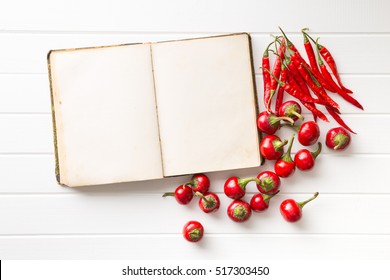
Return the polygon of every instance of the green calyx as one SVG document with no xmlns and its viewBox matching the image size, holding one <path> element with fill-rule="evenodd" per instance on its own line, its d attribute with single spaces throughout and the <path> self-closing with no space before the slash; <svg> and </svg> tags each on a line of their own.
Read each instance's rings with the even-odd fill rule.
<svg viewBox="0 0 390 280">
<path fill-rule="evenodd" d="M 267 192 L 273 189 L 274 188 L 274 184 L 275 184 L 274 180 L 268 177 L 267 177 L 261 180 L 261 182 L 260 187 L 261 185 L 262 189 Z"/>
<path fill-rule="evenodd" d="M 324 63 L 319 52 L 320 48 L 320 45 L 318 43 L 319 38 L 317 38 L 315 42 L 316 46 L 317 57 L 319 66 L 322 66 Z"/>
<path fill-rule="evenodd" d="M 284 145 L 285 146 L 288 142 L 288 140 L 284 140 L 282 141 L 278 140 L 274 140 L 272 143 L 274 147 L 274 148 L 276 151 L 280 151 Z"/>
<path fill-rule="evenodd" d="M 304 43 L 308 43 L 309 41 L 308 35 L 307 35 L 306 31 L 310 30 L 308 29 L 310 28 L 305 28 L 301 29 L 301 31 L 303 35 L 304 39 Z"/>
<path fill-rule="evenodd" d="M 285 115 L 289 117 L 291 117 L 295 116 L 299 118 L 300 120 L 304 120 L 304 117 L 300 114 L 298 113 L 299 109 L 296 104 L 292 104 L 288 106 L 287 106 L 285 111 Z"/>
<path fill-rule="evenodd" d="M 217 203 L 217 202 L 214 197 L 211 196 L 211 195 L 207 197 L 201 193 L 199 192 L 197 192 L 194 194 L 202 199 L 202 204 L 206 209 L 210 209 L 214 208 Z"/>
<path fill-rule="evenodd" d="M 194 229 L 189 232 L 189 236 L 191 240 L 195 241 L 199 240 L 202 236 L 202 234 L 201 230 L 197 229 Z"/>
<path fill-rule="evenodd" d="M 287 151 L 282 155 L 281 159 L 286 162 L 292 162 L 293 160 L 291 156 L 291 151 L 293 143 L 295 138 L 295 134 L 293 134 L 290 139 Z"/>
<path fill-rule="evenodd" d="M 243 219 L 247 216 L 248 212 L 244 206 L 240 205 L 236 207 L 235 206 L 233 213 L 233 215 L 239 219 Z"/>
<path fill-rule="evenodd" d="M 334 138 L 334 140 L 333 140 L 336 145 L 335 146 L 333 149 L 336 150 L 341 148 L 346 145 L 346 144 L 348 141 L 349 137 L 341 133 L 337 134 Z"/>
</svg>

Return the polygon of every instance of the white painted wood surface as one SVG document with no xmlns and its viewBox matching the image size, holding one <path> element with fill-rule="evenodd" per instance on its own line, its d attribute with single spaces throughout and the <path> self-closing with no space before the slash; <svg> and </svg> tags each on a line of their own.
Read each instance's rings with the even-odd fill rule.
<svg viewBox="0 0 390 280">
<path fill-rule="evenodd" d="M 384 0 L 360 1 L 273 1 L 119 1 L 17 1 L 3 0 L 0 4 L 0 158 L 0 259 L 235 259 L 245 251 L 247 258 L 272 259 L 390 259 L 390 186 L 387 178 L 390 156 L 389 139 L 390 65 L 388 50 L 390 42 L 390 2 Z M 189 176 L 150 181 L 74 189 L 58 186 L 55 181 L 48 78 L 47 74 L 46 55 L 50 49 L 162 40 L 244 31 L 252 35 L 256 70 L 260 64 L 261 55 L 272 33 L 277 33 L 277 26 L 283 27 L 302 50 L 300 28 L 309 27 L 334 54 L 346 85 L 353 89 L 355 97 L 366 107 L 363 113 L 339 99 L 345 119 L 358 134 L 353 136 L 351 147 L 342 154 L 325 149 L 318 159 L 315 169 L 308 173 L 297 172 L 293 177 L 282 181 L 281 194 L 274 198 L 268 212 L 254 215 L 247 224 L 235 224 L 226 218 L 225 209 L 230 201 L 222 194 L 224 180 L 230 175 L 247 176 L 271 168 L 270 162 L 259 168 L 211 173 L 212 189 L 221 195 L 222 205 L 219 212 L 209 215 L 200 212 L 194 200 L 188 207 L 179 205 L 171 198 L 162 198 L 161 194 L 188 180 Z M 297 224 L 287 224 L 278 213 L 278 205 L 285 198 L 304 199 L 316 191 L 320 192 L 318 199 L 304 209 L 304 218 Z M 180 235 L 182 224 L 191 219 L 199 219 L 207 229 L 204 239 L 200 244 L 189 244 Z M 257 70 L 257 86 L 260 97 L 263 93 L 261 76 Z M 325 130 L 337 124 L 333 121 L 329 124 L 321 123 L 324 138 Z M 255 186 L 249 185 L 247 199 L 255 192 Z M 281 137 L 288 137 L 292 131 L 282 130 Z"/>
</svg>

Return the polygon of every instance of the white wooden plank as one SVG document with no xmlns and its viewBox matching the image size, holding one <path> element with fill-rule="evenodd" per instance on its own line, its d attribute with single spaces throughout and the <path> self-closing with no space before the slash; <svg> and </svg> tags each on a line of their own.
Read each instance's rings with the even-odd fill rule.
<svg viewBox="0 0 390 280">
<path fill-rule="evenodd" d="M 2 155 L 0 159 L 0 183 L 0 194 L 58 194 L 62 193 L 85 194 L 93 194 L 108 195 L 119 194 L 131 196 L 139 194 L 160 194 L 172 191 L 178 186 L 188 181 L 191 175 L 149 181 L 135 182 L 98 186 L 91 186 L 80 189 L 62 187 L 56 183 L 54 173 L 54 160 L 52 155 Z M 332 153 L 327 155 L 321 155 L 317 160 L 315 169 L 307 173 L 297 171 L 293 176 L 282 180 L 281 190 L 285 193 L 292 194 L 316 192 L 332 194 L 390 194 L 390 190 L 387 184 L 376 183 L 370 172 L 374 166 L 376 174 L 386 174 L 388 170 L 389 155 L 349 155 Z M 260 172 L 267 170 L 273 170 L 273 162 L 268 162 L 260 168 L 254 168 L 219 172 L 207 173 L 211 181 L 211 190 L 220 194 L 223 193 L 223 185 L 226 179 L 232 176 L 246 177 L 255 176 Z M 247 188 L 247 192 L 252 194 L 258 191 L 252 182 Z M 363 174 L 356 177 L 355 174 Z"/>
<path fill-rule="evenodd" d="M 307 2 L 302 0 L 293 2 L 285 0 L 279 1 L 276 8 L 273 2 L 250 0 L 237 2 L 232 0 L 222 2 L 216 1 L 189 1 L 184 2 L 176 0 L 162 1 L 126 1 L 122 0 L 104 1 L 56 1 L 55 5 L 46 0 L 28 1 L 9 1 L 3 1 L 0 16 L 0 26 L 6 30 L 72 30 L 76 31 L 91 30 L 124 31 L 128 30 L 145 31 L 183 31 L 187 32 L 202 31 L 270 31 L 275 30 L 277 24 L 296 30 L 308 26 L 314 27 L 325 32 L 389 32 L 387 12 L 390 8 L 388 2 L 379 0 L 371 1 L 359 1 L 347 0 L 342 2 L 335 0 L 325 2 L 318 0 Z"/>
<path fill-rule="evenodd" d="M 50 113 L 51 106 L 50 99 L 50 92 L 48 75 L 25 75 L 0 75 L 0 113 L 12 113 L 19 112 L 23 113 L 27 112 L 32 113 Z"/>
<path fill-rule="evenodd" d="M 141 235 L 75 236 L 36 236 L 0 237 L 0 259 L 72 259 L 76 260 L 89 259 L 96 259 L 107 260 L 111 259 L 142 260 L 167 260 L 171 259 L 190 260 L 236 260 L 239 254 L 241 260 L 351 260 L 388 260 L 390 256 L 390 237 L 386 235 L 284 235 L 253 234 L 223 235 L 206 233 L 202 241 L 197 244 L 191 244 L 183 239 L 180 234 L 168 235 Z"/>
<path fill-rule="evenodd" d="M 50 113 L 50 94 L 48 76 L 45 74 L 8 74 L 6 75 L 0 75 L 0 113 Z M 362 103 L 365 109 L 364 113 L 379 114 L 383 113 L 385 114 L 390 113 L 390 107 L 386 104 L 390 104 L 390 91 L 387 95 L 390 76 L 386 75 L 342 75 L 343 80 L 354 92 L 353 97 Z M 361 110 L 348 103 L 337 95 L 329 93 L 340 105 L 343 113 L 363 113 Z M 263 108 L 263 81 L 259 74 L 256 78 L 257 89 L 259 102 Z M 286 95 L 286 100 L 292 98 Z"/>
<path fill-rule="evenodd" d="M 51 153 L 54 151 L 53 136 L 53 132 L 51 120 L 51 115 L 0 115 L 0 128 L 4 133 L 0 139 L 0 153 Z"/>
<path fill-rule="evenodd" d="M 47 65 L 46 56 L 49 50 L 54 49 L 70 48 L 140 42 L 158 41 L 215 35 L 220 33 L 210 32 L 208 33 L 113 33 L 104 33 L 100 34 L 92 33 L 39 33 L 35 34 L 25 33 L 0 33 L 0 41 L 8 43 L 0 45 L 0 73 L 47 73 Z M 390 64 L 387 58 L 387 47 L 390 43 L 390 38 L 389 34 L 372 34 L 368 35 L 356 34 L 321 34 L 314 28 L 312 34 L 314 37 L 319 36 L 321 39 L 321 43 L 328 47 L 332 54 L 335 58 L 338 66 L 338 70 L 342 73 L 369 73 L 390 74 Z M 255 69 L 258 74 L 261 65 L 261 57 L 266 47 L 273 39 L 270 34 L 251 34 L 253 48 Z M 299 29 L 295 29 L 293 33 L 287 33 L 289 37 L 301 51 L 305 58 L 305 52 L 303 46 L 303 40 Z M 281 33 L 276 30 L 272 34 L 277 35 Z"/>
<path fill-rule="evenodd" d="M 302 201 L 310 197 L 313 193 L 291 194 L 279 194 L 272 199 L 269 209 L 263 213 L 254 213 L 250 220 L 243 224 L 233 222 L 229 220 L 226 214 L 226 208 L 232 200 L 225 196 L 221 196 L 221 208 L 218 212 L 208 215 L 200 211 L 195 200 L 191 204 L 184 206 L 179 204 L 171 197 L 164 197 L 154 194 L 109 194 L 85 193 L 81 191 L 77 194 L 33 196 L 29 195 L 1 195 L 0 200 L 0 235 L 25 234 L 167 234 L 180 233 L 183 225 L 188 221 L 194 219 L 200 221 L 209 233 L 244 234 L 286 234 L 290 233 L 297 234 L 390 234 L 390 222 L 388 215 L 390 208 L 390 195 L 340 195 L 320 194 L 316 200 L 305 206 L 302 220 L 294 224 L 284 221 L 279 212 L 279 205 L 285 198 L 293 198 L 298 201 Z"/>
<path fill-rule="evenodd" d="M 7 131 L 0 139 L 0 153 L 53 153 L 53 141 L 52 132 L 51 115 L 6 115 L 0 115 L 0 131 Z M 352 136 L 353 144 L 345 151 L 345 155 L 357 153 L 386 154 L 390 154 L 390 146 L 386 145 L 377 145 L 379 139 L 389 139 L 389 130 L 383 129 L 390 121 L 390 115 L 362 114 L 346 115 L 342 116 L 347 124 L 359 134 Z M 332 120 L 328 123 L 320 122 L 321 131 L 320 141 L 324 143 L 325 135 L 327 130 L 337 125 L 336 121 Z M 282 138 L 289 139 L 293 131 L 291 128 L 282 128 L 278 134 Z M 329 150 L 324 148 L 322 153 L 329 153 Z M 296 148 L 300 148 L 297 143 Z"/>
</svg>

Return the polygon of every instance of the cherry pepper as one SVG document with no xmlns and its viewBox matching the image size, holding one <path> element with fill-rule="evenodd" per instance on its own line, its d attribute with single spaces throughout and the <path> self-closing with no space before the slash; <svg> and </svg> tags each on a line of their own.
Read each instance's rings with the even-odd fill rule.
<svg viewBox="0 0 390 280">
<path fill-rule="evenodd" d="M 245 194 L 246 190 L 246 186 L 249 182 L 254 181 L 257 183 L 261 183 L 260 182 L 257 177 L 241 178 L 234 176 L 227 179 L 224 185 L 224 193 L 230 198 L 234 199 L 238 199 L 242 198 Z"/>
<path fill-rule="evenodd" d="M 185 239 L 191 242 L 197 242 L 201 240 L 204 234 L 204 228 L 202 224 L 200 222 L 196 221 L 189 221 L 184 225 L 182 233 Z"/>
<path fill-rule="evenodd" d="M 305 118 L 301 115 L 302 110 L 300 105 L 296 101 L 290 100 L 281 104 L 281 106 L 279 109 L 278 113 L 280 116 L 284 116 L 289 117 L 295 121 L 299 119 L 302 120 Z"/>
<path fill-rule="evenodd" d="M 331 128 L 327 133 L 326 138 L 326 146 L 331 149 L 336 150 L 344 150 L 349 146 L 351 139 L 349 132 L 342 127 Z"/>
<path fill-rule="evenodd" d="M 275 162 L 274 167 L 275 172 L 279 177 L 286 178 L 292 175 L 295 171 L 296 165 L 291 156 L 291 150 L 294 140 L 295 135 L 293 134 L 291 137 L 288 148 L 285 154 L 284 154 Z"/>
<path fill-rule="evenodd" d="M 303 171 L 311 170 L 314 166 L 316 157 L 320 154 L 322 146 L 321 142 L 318 142 L 318 148 L 315 152 L 311 152 L 306 149 L 302 149 L 298 151 L 295 155 L 294 160 L 297 168 Z"/>
<path fill-rule="evenodd" d="M 309 202 L 313 200 L 317 197 L 319 193 L 317 191 L 311 198 L 305 201 L 301 202 L 296 202 L 295 200 L 291 199 L 287 199 L 282 202 L 280 206 L 280 212 L 284 219 L 289 222 L 295 222 L 301 219 L 302 215 L 302 208 Z"/>
<path fill-rule="evenodd" d="M 262 132 L 263 132 L 270 135 L 275 133 L 280 127 L 280 121 L 283 120 L 290 122 L 293 125 L 294 121 L 291 117 L 283 116 L 279 117 L 273 114 L 268 113 L 267 111 L 263 111 L 258 115 L 257 122 L 258 129 Z"/>
<path fill-rule="evenodd" d="M 250 204 L 245 201 L 238 199 L 236 199 L 228 206 L 227 211 L 228 217 L 235 222 L 244 222 L 249 219 L 252 213 L 251 209 Z"/>
<path fill-rule="evenodd" d="M 260 173 L 257 177 L 260 182 L 256 184 L 258 189 L 261 193 L 270 195 L 271 194 L 275 194 L 278 190 L 280 186 L 280 180 L 279 178 L 274 172 L 270 171 L 265 171 Z"/>
<path fill-rule="evenodd" d="M 269 205 L 270 199 L 278 193 L 279 193 L 279 189 L 278 191 L 271 195 L 264 194 L 260 193 L 255 194 L 251 199 L 250 204 L 252 210 L 256 212 L 260 212 L 265 210 L 268 209 Z"/>
<path fill-rule="evenodd" d="M 209 189 L 210 185 L 210 181 L 208 177 L 204 174 L 200 173 L 193 175 L 191 180 L 184 185 L 190 185 L 192 188 L 194 192 L 206 193 Z"/>
<path fill-rule="evenodd" d="M 191 187 L 187 185 L 179 185 L 175 190 L 175 192 L 168 192 L 163 194 L 163 197 L 170 196 L 174 196 L 178 203 L 181 204 L 185 205 L 189 203 L 192 200 L 193 196 L 193 191 Z"/>
<path fill-rule="evenodd" d="M 218 210 L 220 206 L 220 201 L 218 195 L 214 193 L 210 192 L 205 193 L 203 194 L 199 192 L 196 192 L 195 195 L 199 197 L 200 197 L 198 204 L 200 208 L 203 212 L 208 213 L 214 212 Z"/>
<path fill-rule="evenodd" d="M 320 136 L 320 129 L 317 123 L 313 121 L 308 121 L 303 123 L 299 126 L 286 124 L 286 126 L 289 126 L 295 130 L 298 134 L 298 141 L 304 146 L 308 146 L 313 145 L 317 141 Z"/>
<path fill-rule="evenodd" d="M 262 156 L 266 159 L 271 160 L 276 160 L 282 155 L 284 151 L 283 148 L 288 142 L 287 140 L 281 141 L 279 137 L 274 135 L 267 135 L 261 140 L 260 147 L 260 152 Z"/>
</svg>

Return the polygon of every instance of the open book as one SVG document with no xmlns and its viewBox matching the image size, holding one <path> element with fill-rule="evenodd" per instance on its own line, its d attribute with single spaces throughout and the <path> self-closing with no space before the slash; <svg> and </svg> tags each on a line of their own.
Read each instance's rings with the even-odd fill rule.
<svg viewBox="0 0 390 280">
<path fill-rule="evenodd" d="M 245 33 L 153 43 L 130 44 L 49 51 L 48 58 L 51 89 L 57 179 L 59 183 L 69 186 L 82 186 L 154 179 L 180 175 L 260 166 L 259 137 L 256 124 L 257 108 L 251 53 L 250 36 Z"/>
</svg>

